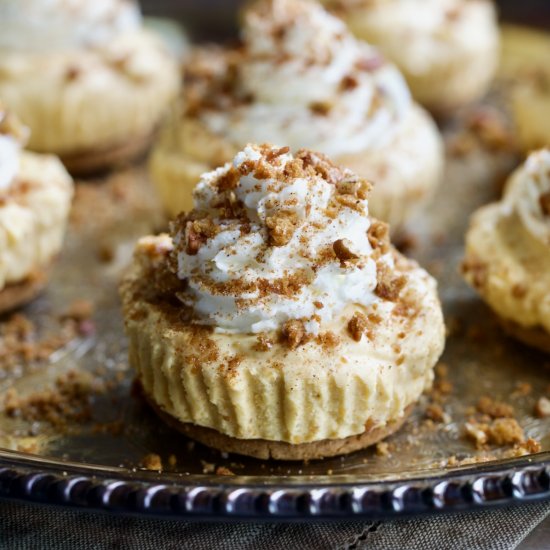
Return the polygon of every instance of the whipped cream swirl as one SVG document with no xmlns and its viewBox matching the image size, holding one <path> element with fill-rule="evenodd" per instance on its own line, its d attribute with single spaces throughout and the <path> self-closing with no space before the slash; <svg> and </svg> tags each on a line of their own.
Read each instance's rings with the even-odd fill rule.
<svg viewBox="0 0 550 550">
<path fill-rule="evenodd" d="M 288 320 L 301 319 L 308 333 L 317 334 L 323 324 L 331 322 L 348 304 L 369 305 L 379 300 L 374 291 L 377 285 L 377 262 L 383 262 L 390 270 L 393 266 L 391 254 L 386 251 L 375 259 L 368 233 L 371 226 L 367 202 L 368 183 L 346 170 L 341 170 L 320 155 L 303 150 L 294 156 L 286 149 L 249 145 L 225 166 L 204 175 L 194 192 L 195 208 L 189 215 L 180 217 L 173 225 L 172 232 L 177 260 L 177 276 L 187 282 L 186 290 L 177 297 L 193 309 L 198 323 L 212 325 L 222 332 L 254 333 L 278 329 Z"/>
<path fill-rule="evenodd" d="M 138 28 L 141 23 L 140 11 L 136 3 L 131 0 L 3 0 L 0 4 L 0 50 L 37 52 L 99 46 L 118 34 Z"/>
<path fill-rule="evenodd" d="M 12 113 L 8 112 L 0 101 L 0 192 L 9 188 L 13 182 L 19 170 L 20 154 L 21 148 L 26 142 L 29 132 Z"/>
<path fill-rule="evenodd" d="M 19 160 L 20 144 L 13 137 L 0 134 L 0 192 L 7 189 L 11 184 L 17 174 L 19 167 Z"/>
<path fill-rule="evenodd" d="M 531 153 L 524 165 L 517 171 L 507 191 L 504 201 L 503 207 L 509 213 L 515 212 L 528 232 L 544 244 L 550 245 L 550 149 L 543 149 L 536 152 Z"/>
<path fill-rule="evenodd" d="M 258 4 L 247 12 L 242 33 L 244 48 L 236 68 L 237 73 L 235 95 L 245 100 L 228 111 L 208 110 L 200 115 L 211 130 L 227 137 L 237 144 L 271 142 L 287 143 L 293 150 L 303 147 L 315 148 L 329 155 L 359 152 L 384 145 L 391 140 L 398 124 L 408 114 L 411 103 L 410 94 L 402 75 L 392 66 L 386 63 L 375 49 L 353 37 L 343 22 L 328 13 L 317 3 L 300 0 L 269 0 Z"/>
</svg>

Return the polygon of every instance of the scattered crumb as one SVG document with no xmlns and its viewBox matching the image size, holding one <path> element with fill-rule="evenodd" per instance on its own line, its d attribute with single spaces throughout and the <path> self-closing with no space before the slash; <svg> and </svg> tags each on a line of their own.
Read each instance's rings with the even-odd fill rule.
<svg viewBox="0 0 550 550">
<path fill-rule="evenodd" d="M 449 372 L 449 368 L 448 364 L 441 362 L 440 362 L 436 364 L 435 368 L 435 372 L 437 376 L 441 378 L 445 378 L 448 376 Z"/>
<path fill-rule="evenodd" d="M 491 151 L 508 152 L 514 152 L 516 149 L 516 142 L 514 134 L 506 120 L 505 115 L 493 107 L 483 106 L 474 110 L 467 118 L 466 123 L 467 127 L 477 138 L 482 146 Z"/>
<path fill-rule="evenodd" d="M 550 416 L 550 400 L 545 397 L 540 397 L 535 405 L 535 415 L 539 418 L 545 418 Z"/>
<path fill-rule="evenodd" d="M 99 246 L 97 250 L 97 256 L 99 261 L 106 264 L 110 263 L 114 260 L 115 256 L 115 251 L 114 247 L 110 244 L 103 243 Z"/>
<path fill-rule="evenodd" d="M 162 461 L 161 457 L 157 454 L 153 453 L 150 453 L 142 458 L 141 464 L 145 469 L 153 471 L 161 471 L 163 468 Z"/>
<path fill-rule="evenodd" d="M 389 443 L 383 441 L 376 444 L 376 454 L 379 456 L 385 456 L 383 457 L 391 456 L 391 451 Z"/>
<path fill-rule="evenodd" d="M 94 310 L 94 306 L 92 302 L 88 300 L 82 299 L 74 300 L 66 311 L 62 313 L 61 318 L 64 319 L 72 319 L 76 321 L 81 321 L 90 318 L 93 314 Z"/>
<path fill-rule="evenodd" d="M 518 382 L 515 389 L 514 390 L 511 395 L 513 397 L 521 396 L 525 396 L 529 395 L 532 391 L 532 385 L 528 383 L 524 382 Z"/>
<path fill-rule="evenodd" d="M 510 418 L 514 416 L 514 410 L 512 406 L 508 404 L 501 402 L 496 401 L 489 397 L 485 396 L 480 398 L 478 402 L 476 407 L 478 412 L 489 416 L 493 418 Z"/>
<path fill-rule="evenodd" d="M 524 443 L 525 439 L 524 431 L 515 418 L 495 418 L 491 423 L 477 422 L 474 418 L 465 424 L 465 433 L 467 437 L 473 441 L 478 449 L 484 448 L 485 445 L 506 446 Z"/>
<path fill-rule="evenodd" d="M 464 427 L 466 436 L 471 439 L 477 448 L 483 448 L 488 441 L 488 436 L 485 430 L 483 425 L 481 426 L 474 422 L 467 422 Z"/>
<path fill-rule="evenodd" d="M 282 335 L 284 340 L 287 344 L 290 349 L 295 349 L 303 343 L 306 339 L 306 332 L 303 321 L 299 320 L 288 320 L 283 326 L 282 331 Z"/>
<path fill-rule="evenodd" d="M 489 427 L 489 441 L 497 446 L 510 445 L 518 443 L 522 443 L 525 441 L 525 437 L 523 429 L 515 419 L 511 418 L 496 418 Z"/>
<path fill-rule="evenodd" d="M 18 417 L 30 421 L 46 422 L 58 429 L 67 429 L 70 422 L 79 424 L 90 421 L 92 417 L 91 401 L 94 396 L 105 392 L 105 385 L 102 380 L 92 378 L 90 374 L 85 372 L 70 371 L 66 374 L 60 376 L 56 379 L 54 388 L 34 392 L 24 397 L 20 396 L 16 389 L 12 388 L 7 391 L 4 398 L 4 413 L 10 417 Z"/>
<path fill-rule="evenodd" d="M 122 434 L 124 430 L 124 423 L 120 420 L 115 420 L 117 421 L 102 423 L 96 423 L 92 428 L 92 433 L 97 434 L 109 434 L 114 436 L 118 436 Z"/>
<path fill-rule="evenodd" d="M 210 463 L 206 461 L 202 460 L 201 459 L 202 471 L 205 474 L 210 474 L 215 472 L 215 468 L 216 468 L 214 463 Z"/>
<path fill-rule="evenodd" d="M 57 329 L 55 333 L 44 337 L 40 337 L 38 328 L 32 321 L 22 314 L 15 313 L 0 325 L 0 371 L 10 371 L 20 366 L 46 360 L 56 351 L 66 345 L 78 335 L 78 328 L 73 320 L 64 320 Z"/>
<path fill-rule="evenodd" d="M 226 467 L 222 466 L 218 466 L 215 471 L 216 475 L 220 475 L 227 476 L 235 475 L 235 473 L 231 470 Z"/>
<path fill-rule="evenodd" d="M 531 438 L 530 438 L 525 441 L 520 443 L 515 444 L 511 450 L 506 451 L 504 456 L 507 458 L 511 458 L 525 456 L 531 454 L 537 453 L 541 451 L 541 444 L 537 441 Z"/>
<path fill-rule="evenodd" d="M 425 413 L 427 418 L 435 422 L 448 424 L 451 421 L 450 417 L 439 404 L 434 403 L 427 405 Z"/>
<path fill-rule="evenodd" d="M 169 466 L 173 468 L 174 467 L 177 465 L 177 458 L 174 454 L 170 454 L 168 458 L 168 462 Z"/>
</svg>

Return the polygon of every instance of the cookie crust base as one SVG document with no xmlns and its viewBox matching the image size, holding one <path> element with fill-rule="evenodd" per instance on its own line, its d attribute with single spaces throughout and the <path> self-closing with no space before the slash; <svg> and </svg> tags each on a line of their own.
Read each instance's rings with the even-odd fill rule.
<svg viewBox="0 0 550 550">
<path fill-rule="evenodd" d="M 37 270 L 30 275 L 24 280 L 18 283 L 7 285 L 4 289 L 0 290 L 0 314 L 6 313 L 29 302 L 37 296 L 45 287 L 48 281 L 48 269 Z"/>
<path fill-rule="evenodd" d="M 550 354 L 550 334 L 540 327 L 525 327 L 513 321 L 501 318 L 499 318 L 499 321 L 506 333 L 525 344 L 531 347 L 535 347 L 544 352 Z"/>
<path fill-rule="evenodd" d="M 110 146 L 103 146 L 78 152 L 62 155 L 60 155 L 61 160 L 69 172 L 76 176 L 88 176 L 105 171 L 115 166 L 128 163 L 144 155 L 151 146 L 158 131 L 155 130 L 146 134 L 132 138 L 124 143 L 114 144 Z"/>
<path fill-rule="evenodd" d="M 188 437 L 206 446 L 225 452 L 243 455 L 265 460 L 269 459 L 295 461 L 327 458 L 350 453 L 363 449 L 380 441 L 399 430 L 414 409 L 414 405 L 409 405 L 405 410 L 403 416 L 381 427 L 367 426 L 363 433 L 340 439 L 330 439 L 298 444 L 291 444 L 286 442 L 257 439 L 240 439 L 225 435 L 213 429 L 182 422 L 163 411 L 144 391 L 140 391 L 146 401 L 161 419 L 171 427 L 179 431 Z"/>
</svg>

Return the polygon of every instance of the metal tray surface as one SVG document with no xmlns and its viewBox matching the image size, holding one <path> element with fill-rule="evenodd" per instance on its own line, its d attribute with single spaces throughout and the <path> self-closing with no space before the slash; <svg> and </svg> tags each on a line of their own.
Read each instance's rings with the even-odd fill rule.
<svg viewBox="0 0 550 550">
<path fill-rule="evenodd" d="M 8 367 L 0 355 L 0 405 L 4 405 L 7 391 L 13 387 L 22 396 L 51 387 L 59 376 L 70 371 L 90 373 L 92 382 L 106 383 L 102 391 L 83 394 L 90 411 L 82 417 L 69 416 L 61 427 L 39 420 L 0 413 L 0 497 L 93 509 L 194 519 L 268 519 L 272 520 L 373 517 L 460 510 L 550 497 L 550 418 L 537 418 L 533 411 L 537 399 L 550 393 L 550 358 L 505 337 L 490 311 L 463 282 L 458 269 L 463 253 L 463 238 L 471 211 L 499 196 L 503 179 L 520 160 L 512 153 L 485 147 L 479 143 L 465 155 L 448 154 L 444 182 L 432 206 L 410 225 L 407 251 L 438 278 L 449 334 L 442 362 L 446 364 L 452 390 L 442 404 L 450 422 L 437 424 L 426 419 L 426 406 L 433 397 L 426 395 L 405 427 L 388 440 L 389 447 L 361 451 L 348 456 L 304 463 L 271 462 L 228 456 L 196 444 L 164 425 L 132 389 L 133 373 L 128 364 L 117 287 L 138 236 L 163 229 L 166 225 L 142 164 L 100 179 L 78 183 L 73 212 L 64 250 L 53 269 L 51 283 L 44 295 L 23 310 L 42 337 L 60 330 L 59 317 L 74 300 L 88 300 L 95 305 L 91 324 L 45 360 Z M 464 424 L 482 395 L 511 404 L 526 435 L 540 441 L 541 453 L 509 459 L 505 448 L 477 449 L 463 434 Z M 453 149 L 469 115 L 465 113 L 442 125 L 449 150 Z M 155 473 L 140 466 L 148 452 L 160 455 L 164 469 Z M 489 99 L 490 106 L 502 105 L 502 83 Z M 235 475 L 220 475 L 219 466 L 229 469 Z"/>
</svg>

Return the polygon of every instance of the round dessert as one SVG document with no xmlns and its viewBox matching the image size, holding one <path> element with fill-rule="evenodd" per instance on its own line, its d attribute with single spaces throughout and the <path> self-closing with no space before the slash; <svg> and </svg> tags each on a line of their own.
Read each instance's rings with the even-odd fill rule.
<svg viewBox="0 0 550 550">
<path fill-rule="evenodd" d="M 431 386 L 434 366 L 444 347 L 444 324 L 435 281 L 414 262 L 403 257 L 390 245 L 387 225 L 368 216 L 369 182 L 337 166 L 321 154 L 302 149 L 293 156 L 288 148 L 249 145 L 225 166 L 203 175 L 194 192 L 195 207 L 189 214 L 180 214 L 172 224 L 170 234 L 142 238 L 137 245 L 133 265 L 120 287 L 131 360 L 146 396 L 156 410 L 191 437 L 218 449 L 263 458 L 298 460 L 349 453 L 373 443 L 398 429 L 422 393 Z"/>
<path fill-rule="evenodd" d="M 486 93 L 496 72 L 499 55 L 499 34 L 495 9 L 492 0 L 321 0 L 324 4 L 342 18 L 357 36 L 378 47 L 404 74 L 415 99 L 435 113 L 444 114 L 481 97 Z"/>
<path fill-rule="evenodd" d="M 550 146 L 550 126 L 548 122 L 550 118 L 550 70 L 542 68 L 526 75 L 515 84 L 512 94 L 512 106 L 518 137 L 519 144 L 526 153 L 545 146 Z"/>
<path fill-rule="evenodd" d="M 386 62 L 376 50 L 354 38 L 342 22 L 325 11 L 320 5 L 302 0 L 269 0 L 257 3 L 246 12 L 242 32 L 243 47 L 233 50 L 199 49 L 186 66 L 184 94 L 177 114 L 168 122 L 151 158 L 151 173 L 167 211 L 171 214 L 190 209 L 192 202 L 192 190 L 200 174 L 228 161 L 248 142 L 287 143 L 293 151 L 306 147 L 321 151 L 376 183 L 370 202 L 371 211 L 396 229 L 430 199 L 440 180 L 443 163 L 442 139 L 429 115 L 411 101 L 407 85 L 396 68 Z"/>
<path fill-rule="evenodd" d="M 545 149 L 531 154 L 525 163 L 509 179 L 502 201 L 482 208 L 473 216 L 466 240 L 466 257 L 463 264 L 464 277 L 470 283 L 497 314 L 505 327 L 511 334 L 528 344 L 550 352 L 550 150 Z"/>
<path fill-rule="evenodd" d="M 127 0 L 49 0 L 8 0 L 0 3 L 0 97 L 33 130 L 28 147 L 34 151 L 58 154 L 72 173 L 84 174 L 98 171 L 129 160 L 142 153 L 148 147 L 169 103 L 177 94 L 180 79 L 178 67 L 161 41 L 142 28 L 140 15 L 137 5 Z"/>
<path fill-rule="evenodd" d="M 0 104 L 0 314 L 10 310 L 32 299 L 46 285 L 48 268 L 61 247 L 73 192 L 72 180 L 57 157 L 36 154 L 21 150 L 29 131 Z"/>
</svg>

